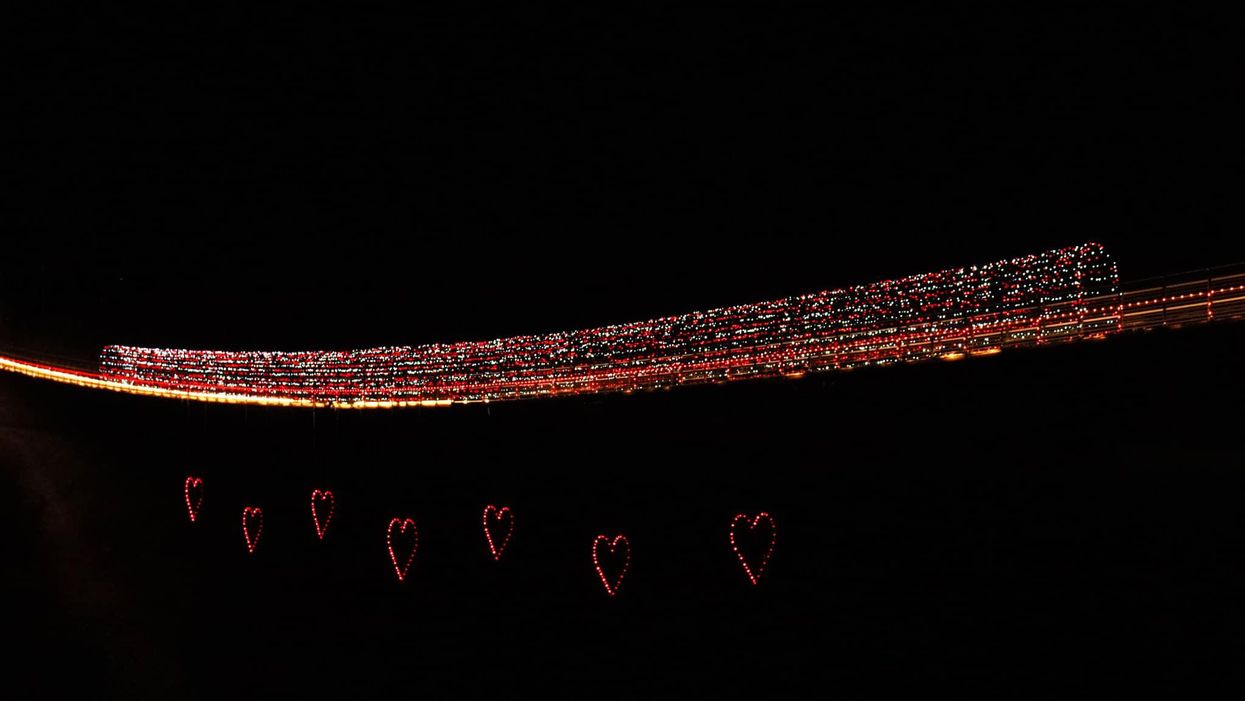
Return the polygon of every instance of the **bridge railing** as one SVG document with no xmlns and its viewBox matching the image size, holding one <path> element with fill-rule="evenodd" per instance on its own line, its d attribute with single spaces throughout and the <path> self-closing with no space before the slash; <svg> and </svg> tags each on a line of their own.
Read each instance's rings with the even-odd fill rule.
<svg viewBox="0 0 1245 701">
<path fill-rule="evenodd" d="M 1178 328 L 1183 325 L 1216 321 L 1245 319 L 1245 263 L 1171 276 L 1167 276 L 1141 281 L 1122 293 L 1122 325 L 1124 330 L 1140 330 L 1164 327 Z"/>
</svg>

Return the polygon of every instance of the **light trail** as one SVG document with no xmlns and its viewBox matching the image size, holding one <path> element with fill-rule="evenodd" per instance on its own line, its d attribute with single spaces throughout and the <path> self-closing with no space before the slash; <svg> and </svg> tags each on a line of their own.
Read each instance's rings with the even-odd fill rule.
<svg viewBox="0 0 1245 701">
<path fill-rule="evenodd" d="M 334 404 L 328 402 L 303 398 L 252 395 L 233 392 L 204 390 L 189 390 L 155 386 L 139 385 L 103 378 L 98 373 L 53 366 L 0 355 L 0 369 L 35 378 L 94 389 L 100 389 L 137 395 L 215 403 L 300 407 L 316 407 L 337 406 L 343 408 L 386 408 L 404 406 L 447 406 L 452 402 L 432 400 L 396 402 L 363 401 Z"/>
<path fill-rule="evenodd" d="M 599 345 L 595 362 L 539 365 L 521 372 L 473 375 L 464 372 L 440 378 L 437 384 L 405 384 L 388 377 L 389 385 L 356 376 L 357 368 L 332 368 L 325 376 L 332 381 L 310 384 L 302 367 L 282 367 L 283 379 L 264 378 L 262 385 L 248 386 L 237 381 L 253 377 L 254 367 L 239 366 L 244 372 L 224 382 L 213 382 L 204 374 L 172 372 L 156 364 L 162 374 L 117 373 L 117 367 L 91 371 L 0 354 L 0 370 L 82 387 L 139 395 L 214 403 L 268 406 L 364 409 L 443 406 L 510 399 L 663 389 L 677 386 L 774 377 L 800 378 L 809 373 L 932 359 L 957 360 L 1001 353 L 1004 349 L 1101 338 L 1123 332 L 1245 318 L 1245 265 L 1233 270 L 1170 276 L 1165 284 L 1136 289 L 1086 295 L 1079 286 L 1057 301 L 890 326 L 857 324 L 835 333 L 814 334 L 789 314 L 775 322 L 772 311 L 788 300 L 731 308 L 642 323 L 662 324 L 692 316 L 702 319 L 714 314 L 729 318 L 727 343 L 694 335 L 678 352 L 646 356 L 627 346 L 618 357 L 607 357 L 611 345 Z M 258 357 L 324 357 L 325 353 L 234 354 L 205 351 L 167 351 L 230 360 Z M 490 342 L 430 347 L 493 351 L 513 338 Z M 545 337 L 519 337 L 523 343 L 556 354 Z M 383 358 L 386 351 L 411 352 L 400 348 L 355 352 Z M 606 327 L 574 333 L 597 334 L 626 327 Z M 872 290 L 897 284 L 893 281 L 853 290 Z M 734 343 L 737 334 L 755 339 L 753 343 Z M 738 310 L 757 314 L 758 323 Z M 495 353 L 487 362 L 500 363 Z"/>
</svg>

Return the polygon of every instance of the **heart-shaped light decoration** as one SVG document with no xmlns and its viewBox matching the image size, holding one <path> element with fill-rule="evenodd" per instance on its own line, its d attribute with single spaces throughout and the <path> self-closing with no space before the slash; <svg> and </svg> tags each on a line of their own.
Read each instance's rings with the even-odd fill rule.
<svg viewBox="0 0 1245 701">
<path fill-rule="evenodd" d="M 599 535 L 593 540 L 592 555 L 594 567 L 608 595 L 612 596 L 616 594 L 629 565 L 630 553 L 629 541 L 624 535 L 618 534 L 611 539 L 604 535 Z"/>
<path fill-rule="evenodd" d="M 415 521 L 409 518 L 393 518 L 389 524 L 387 532 L 387 545 L 390 557 L 399 582 L 404 581 L 417 549 L 418 545 L 418 533 Z"/>
<path fill-rule="evenodd" d="M 499 509 L 492 505 L 487 505 L 483 513 L 483 529 L 489 549 L 495 561 L 499 560 L 512 535 L 514 527 L 514 521 L 513 514 L 509 508 L 504 506 Z"/>
<path fill-rule="evenodd" d="M 772 555 L 776 538 L 776 532 L 772 519 L 768 513 L 762 512 L 751 518 L 745 514 L 737 514 L 731 522 L 730 533 L 730 544 L 751 583 L 757 585 L 767 563 Z M 765 526 L 759 527 L 763 522 Z"/>
<path fill-rule="evenodd" d="M 196 522 L 203 500 L 203 481 L 200 477 L 188 476 L 184 482 L 184 499 L 187 507 L 189 518 L 192 523 Z"/>
<path fill-rule="evenodd" d="M 319 539 L 323 540 L 334 513 L 335 501 L 333 491 L 314 489 L 311 494 L 311 511 L 316 532 Z"/>
<path fill-rule="evenodd" d="M 242 520 L 242 526 L 247 547 L 248 554 L 253 554 L 258 544 L 263 528 L 263 513 L 261 507 L 252 507 L 248 506 L 243 509 Z"/>
</svg>

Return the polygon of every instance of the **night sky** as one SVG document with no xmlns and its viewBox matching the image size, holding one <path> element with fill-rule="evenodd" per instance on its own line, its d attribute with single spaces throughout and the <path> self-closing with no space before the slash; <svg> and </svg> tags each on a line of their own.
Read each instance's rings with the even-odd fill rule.
<svg viewBox="0 0 1245 701">
<path fill-rule="evenodd" d="M 1106 244 L 1126 281 L 1245 260 L 1239 193 L 1241 143 L 1236 25 L 1218 16 L 1129 5 L 1090 9 L 694 11 L 513 8 L 411 15 L 370 8 L 333 16 L 217 5 L 204 9 L 50 11 L 6 20 L 0 350 L 90 363 L 104 343 L 238 349 L 351 348 L 500 337 L 629 321 L 992 261 L 1091 240 Z M 1242 390 L 1240 328 L 1169 336 L 939 366 L 681 392 L 368 416 L 233 409 L 114 397 L 0 376 L 10 617 L 31 644 L 23 668 L 74 664 L 101 696 L 214 697 L 306 691 L 317 668 L 341 694 L 420 693 L 419 675 L 496 687 L 541 679 L 560 691 L 718 687 L 732 671 L 743 684 L 831 692 L 889 682 L 987 683 L 1003 690 L 1089 679 L 1108 689 L 1144 678 L 1177 686 L 1240 666 L 1241 591 L 1240 444 L 1232 414 L 1214 408 Z M 429 553 L 427 587 L 414 599 L 375 572 L 371 522 L 404 507 L 420 511 L 435 534 L 477 527 L 478 504 L 509 499 L 528 509 L 530 561 L 497 576 L 474 561 L 475 531 Z M 240 554 L 233 507 L 262 494 L 276 519 L 305 520 L 304 486 L 331 480 L 360 507 L 328 565 L 272 524 L 271 558 L 257 566 Z M 699 550 L 725 513 L 770 507 L 790 524 L 771 591 L 735 591 L 739 573 Z M 635 573 L 634 605 L 608 611 L 583 568 L 583 538 L 603 522 L 636 531 L 655 558 Z M 221 520 L 191 533 L 178 500 L 188 464 L 214 482 Z M 471 645 L 501 620 L 507 661 L 480 677 Z M 20 688 L 53 694 L 74 684 L 32 672 Z M 337 622 L 309 622 L 298 613 L 327 606 Z M 614 669 L 567 642 L 577 639 L 618 663 Z"/>
<path fill-rule="evenodd" d="M 381 11 L 326 17 L 299 13 L 263 17 L 213 6 L 212 11 L 127 17 L 97 10 L 19 22 L 10 74 L 6 159 L 3 327 L 7 336 L 38 346 L 60 337 L 74 354 L 111 342 L 207 347 L 333 347 L 456 340 L 579 327 L 758 300 L 1009 257 L 1092 239 L 1108 245 L 1127 280 L 1245 259 L 1231 174 L 1241 144 L 1229 29 L 1211 17 L 1156 14 L 1129 5 L 1110 10 L 997 15 L 915 12 L 668 13 L 516 10 L 403 18 Z"/>
</svg>

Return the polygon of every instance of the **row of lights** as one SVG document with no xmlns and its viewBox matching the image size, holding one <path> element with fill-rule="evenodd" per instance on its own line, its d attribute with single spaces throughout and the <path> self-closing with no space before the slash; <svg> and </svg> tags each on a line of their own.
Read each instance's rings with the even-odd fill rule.
<svg viewBox="0 0 1245 701">
<path fill-rule="evenodd" d="M 1074 283 L 1060 302 L 1050 295 L 1037 297 L 1046 304 L 963 317 L 950 317 L 918 324 L 859 329 L 829 336 L 795 335 L 784 342 L 737 348 L 715 359 L 688 360 L 646 368 L 635 365 L 589 368 L 564 377 L 511 381 L 509 394 L 477 384 L 462 383 L 442 385 L 437 391 L 452 393 L 445 397 L 365 396 L 382 390 L 365 386 L 344 386 L 331 389 L 290 386 L 247 387 L 197 382 L 183 377 L 170 380 L 121 376 L 113 372 L 95 373 L 0 356 L 0 369 L 78 386 L 151 396 L 217 403 L 286 407 L 326 407 L 356 409 L 431 407 L 515 397 L 554 396 L 592 392 L 666 389 L 681 384 L 779 376 L 798 379 L 809 372 L 936 358 L 951 360 L 1000 352 L 1002 347 L 1044 342 L 1055 339 L 1100 339 L 1112 331 L 1157 326 L 1155 315 L 1201 305 L 1188 301 L 1205 299 L 1206 321 L 1214 318 L 1216 308 L 1226 309 L 1230 317 L 1245 299 L 1245 284 L 1232 284 L 1210 289 L 1126 301 L 1116 290 L 1114 267 L 1095 244 L 1059 250 L 1062 269 L 1073 269 Z M 889 281 L 858 289 L 893 288 L 904 281 Z M 167 351 L 171 353 L 216 354 L 210 351 Z M 1093 295 L 1093 288 L 1105 285 L 1106 293 Z M 1241 275 L 1218 278 L 1222 281 L 1236 281 Z M 278 356 L 283 354 L 261 353 L 240 356 Z M 1167 288 L 1157 288 L 1130 294 L 1144 294 Z M 353 352 L 368 355 L 385 349 Z M 1036 257 L 1050 261 L 1051 253 Z M 319 353 L 289 354 L 314 357 Z M 698 314 L 709 317 L 720 310 Z M 391 392 L 412 391 L 398 387 Z"/>
<path fill-rule="evenodd" d="M 100 354 L 100 377 L 132 386 L 187 392 L 268 397 L 354 408 L 377 408 L 660 388 L 686 383 L 798 374 L 808 371 L 937 356 L 984 337 L 993 337 L 989 345 L 1041 341 L 1047 336 L 1113 329 L 1118 323 L 1118 279 L 1114 263 L 1099 244 L 1089 243 L 980 266 L 941 271 L 850 288 L 593 329 L 474 342 L 366 349 L 353 351 L 243 352 L 106 346 Z"/>
<path fill-rule="evenodd" d="M 738 514 L 732 519 L 729 529 L 729 543 L 750 584 L 757 585 L 773 554 L 776 535 L 773 519 L 768 513 L 762 512 L 754 515 Z M 631 543 L 623 533 L 611 536 L 599 535 L 593 539 L 591 551 L 592 565 L 607 595 L 613 597 L 617 594 L 630 565 Z M 397 581 L 405 582 L 420 544 L 417 521 L 408 517 L 393 517 L 386 528 L 386 547 Z M 495 561 L 499 562 L 514 532 L 514 516 L 510 507 L 490 505 L 484 507 L 482 525 L 488 551 Z M 311 494 L 310 507 L 313 526 L 318 540 L 324 541 L 335 510 L 335 497 L 331 490 L 314 489 Z M 247 554 L 255 554 L 263 532 L 263 509 L 258 506 L 244 506 L 242 513 L 242 531 Z M 196 524 L 199 520 L 204 499 L 204 480 L 196 475 L 185 478 L 183 494 L 190 522 Z"/>
</svg>

